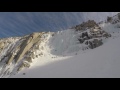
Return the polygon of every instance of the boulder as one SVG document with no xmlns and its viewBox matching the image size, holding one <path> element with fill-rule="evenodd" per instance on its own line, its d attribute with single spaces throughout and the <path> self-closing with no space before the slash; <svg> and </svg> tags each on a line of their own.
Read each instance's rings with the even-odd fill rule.
<svg viewBox="0 0 120 90">
<path fill-rule="evenodd" d="M 98 39 L 95 39 L 94 38 L 93 43 L 97 44 L 99 41 Z"/>
<path fill-rule="evenodd" d="M 84 39 L 78 39 L 81 45 L 84 41 Z"/>
<path fill-rule="evenodd" d="M 101 40 L 95 39 L 93 41 L 89 41 L 89 46 L 88 47 L 92 49 L 93 49 L 102 45 L 103 43 L 101 38 Z"/>
<path fill-rule="evenodd" d="M 31 58 L 35 59 L 35 54 L 33 52 L 31 55 Z"/>
<path fill-rule="evenodd" d="M 21 64 L 17 70 L 18 71 L 20 71 L 24 68 L 24 64 Z"/>
<path fill-rule="evenodd" d="M 36 58 L 38 58 L 38 55 L 36 55 Z"/>
<path fill-rule="evenodd" d="M 111 37 L 111 34 L 105 33 L 104 32 L 103 37 L 109 38 L 107 37 Z"/>
<path fill-rule="evenodd" d="M 111 24 L 112 19 L 113 18 L 108 16 L 107 18 L 107 22 L 110 22 Z"/>
<path fill-rule="evenodd" d="M 39 56 L 43 55 L 42 51 L 39 55 Z"/>
<path fill-rule="evenodd" d="M 24 67 L 25 67 L 29 68 L 30 66 L 30 64 L 26 62 L 23 62 Z"/>
<path fill-rule="evenodd" d="M 92 49 L 94 48 L 93 44 L 90 40 L 89 42 L 89 46 L 88 47 Z"/>
<path fill-rule="evenodd" d="M 32 57 L 27 57 L 26 60 L 27 61 L 31 63 L 32 63 Z"/>
</svg>

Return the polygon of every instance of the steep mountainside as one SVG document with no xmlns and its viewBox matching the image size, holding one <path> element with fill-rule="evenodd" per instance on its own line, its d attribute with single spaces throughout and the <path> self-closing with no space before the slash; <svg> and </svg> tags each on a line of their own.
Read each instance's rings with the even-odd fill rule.
<svg viewBox="0 0 120 90">
<path fill-rule="evenodd" d="M 83 77 L 88 72 L 84 73 L 83 73 L 82 69 L 79 67 L 85 68 L 87 68 L 81 64 L 80 63 L 84 63 L 89 66 L 87 66 L 88 69 L 91 64 L 87 64 L 87 62 L 89 63 L 94 63 L 95 61 L 98 65 L 97 61 L 103 63 L 102 62 L 106 58 L 100 58 L 96 61 L 98 55 L 99 58 L 101 53 L 102 52 L 100 52 L 103 47 L 105 50 L 110 49 L 110 47 L 104 48 L 108 45 L 113 43 L 114 42 L 120 44 L 118 39 L 120 35 L 119 36 L 120 26 L 120 21 L 119 14 L 118 14 L 110 18 L 108 16 L 107 21 L 103 22 L 96 23 L 94 20 L 89 20 L 73 27 L 70 29 L 62 31 L 54 32 L 37 32 L 21 37 L 16 37 L 6 38 L 0 39 L 0 77 L 13 77 L 18 73 L 22 72 L 25 70 L 30 70 L 34 68 L 39 67 L 43 65 L 48 64 L 51 62 L 62 60 L 64 61 L 66 59 L 67 61 L 70 60 L 70 63 L 72 63 L 71 59 L 74 59 L 76 64 L 78 67 L 79 63 L 80 65 L 81 66 L 73 69 L 78 69 L 77 71 L 80 70 L 80 72 L 74 72 L 76 76 L 74 77 Z M 59 70 L 61 66 L 60 64 L 57 64 L 59 68 L 58 69 L 56 65 L 56 70 Z M 97 75 L 94 76 L 98 77 L 98 74 L 96 74 L 97 70 L 96 68 L 93 72 Z M 64 74 L 60 74 L 64 76 L 62 77 L 67 77 L 67 73 Z M 94 58 L 90 58 L 91 55 L 93 56 L 96 55 L 94 60 Z M 108 59 L 105 60 L 111 64 L 112 60 L 110 62 L 109 61 Z M 87 61 L 88 57 L 93 60 Z M 90 71 L 93 69 L 94 70 L 92 66 L 90 66 Z M 117 56 L 116 63 L 118 60 L 119 56 Z M 68 73 L 70 73 L 68 69 L 67 69 L 66 69 Z M 113 41 L 110 40 L 114 40 L 111 38 L 117 39 Z M 109 56 L 109 52 L 106 53 L 108 54 L 105 54 Z M 58 75 L 54 77 L 59 77 L 59 75 L 57 74 L 55 74 Z M 91 75 L 89 76 L 86 75 L 86 77 L 91 77 Z M 82 62 L 78 60 L 80 59 L 81 60 L 82 58 Z M 104 59 L 100 61 L 98 61 L 100 59 Z M 82 54 L 86 52 L 88 53 L 84 54 Z M 91 53 L 95 53 L 95 54 L 89 54 Z M 113 70 L 115 69 L 113 65 Z M 72 64 L 69 64 L 68 67 Z M 97 53 L 97 49 L 99 53 Z M 86 59 L 84 55 L 86 55 Z M 85 58 L 85 62 L 83 61 Z M 98 70 L 99 72 L 99 68 L 98 66 Z M 52 72 L 54 72 L 54 68 Z M 104 53 L 103 50 L 102 53 Z"/>
</svg>

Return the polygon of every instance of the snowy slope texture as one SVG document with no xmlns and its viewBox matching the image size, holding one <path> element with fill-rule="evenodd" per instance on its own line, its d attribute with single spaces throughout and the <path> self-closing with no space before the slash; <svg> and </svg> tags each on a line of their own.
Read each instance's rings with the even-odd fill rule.
<svg viewBox="0 0 120 90">
<path fill-rule="evenodd" d="M 62 30 L 70 28 L 70 27 L 81 23 L 81 22 L 89 20 L 89 19 L 94 20 L 98 22 L 106 19 L 107 16 L 112 16 L 116 14 L 118 12 L 0 12 L 0 29 L 1 33 L 0 34 L 0 38 L 3 37 L 21 36 L 28 34 L 30 34 L 34 32 L 50 31 L 55 31 Z"/>
<path fill-rule="evenodd" d="M 56 32 L 35 32 L 31 34 L 21 37 L 16 37 L 6 38 L 0 39 L 0 77 L 6 78 L 7 77 L 119 77 L 120 74 L 119 69 L 119 62 L 120 64 L 119 57 L 120 59 L 119 51 L 120 53 L 119 46 L 120 42 L 119 41 L 120 35 L 119 30 L 120 32 L 120 14 L 118 14 L 114 16 L 109 18 L 109 16 L 107 19 L 101 23 L 97 23 L 93 20 L 89 20 L 73 27 L 70 29 L 65 30 Z"/>
</svg>

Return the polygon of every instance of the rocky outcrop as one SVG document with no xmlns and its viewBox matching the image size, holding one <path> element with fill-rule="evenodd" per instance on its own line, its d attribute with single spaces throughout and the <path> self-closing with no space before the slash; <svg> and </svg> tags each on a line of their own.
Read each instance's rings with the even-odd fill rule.
<svg viewBox="0 0 120 90">
<path fill-rule="evenodd" d="M 105 31 L 100 28 L 98 24 L 97 24 L 93 21 L 88 20 L 90 21 L 87 22 L 82 24 L 82 26 L 85 26 L 83 27 L 87 29 L 82 32 L 79 32 L 81 33 L 78 39 L 78 41 L 81 43 L 79 44 L 84 44 L 88 47 L 87 48 L 93 49 L 102 45 L 103 44 L 102 39 L 102 37 L 107 38 L 111 37 L 111 34 L 109 34 Z M 76 28 L 77 32 L 79 33 L 78 31 L 81 29 L 79 29 L 77 30 Z M 81 25 L 78 26 L 81 27 Z"/>
<path fill-rule="evenodd" d="M 0 42 L 0 53 L 1 53 L 5 46 L 5 42 Z"/>
<path fill-rule="evenodd" d="M 107 22 L 111 22 L 110 23 L 112 22 L 112 17 L 107 17 Z"/>
<path fill-rule="evenodd" d="M 21 59 L 22 59 L 24 54 L 29 50 L 30 50 L 30 49 L 33 45 L 34 44 L 40 40 L 40 38 L 41 34 L 37 33 L 34 33 L 32 34 L 28 37 L 26 39 L 21 45 L 21 46 L 20 50 L 15 58 L 16 62 L 16 63 Z"/>
<path fill-rule="evenodd" d="M 89 20 L 86 22 L 81 23 L 83 24 L 77 25 L 74 27 L 71 28 L 74 29 L 78 31 L 80 30 L 84 30 L 95 27 L 98 27 L 98 24 L 93 20 Z"/>
<path fill-rule="evenodd" d="M 13 53 L 9 53 L 8 59 L 6 63 L 6 64 L 10 64 L 14 59 L 15 55 L 14 57 Z"/>
<path fill-rule="evenodd" d="M 118 14 L 112 17 L 109 17 L 108 15 L 107 19 L 107 23 L 115 24 L 120 22 L 120 13 L 118 13 Z"/>
<path fill-rule="evenodd" d="M 31 53 L 30 57 L 26 58 L 27 61 L 32 62 L 31 59 L 32 57 L 34 60 L 35 56 L 34 53 L 33 53 L 34 51 L 40 49 L 39 45 L 37 44 L 41 42 L 41 35 L 42 37 L 43 33 L 32 33 L 34 34 L 30 34 L 29 36 L 26 36 L 20 39 L 21 40 L 21 44 L 20 44 L 16 47 L 13 48 L 15 49 L 14 52 L 10 53 L 8 57 L 8 59 L 6 63 L 6 64 L 10 64 L 14 59 L 16 64 L 18 62 L 24 57 L 24 55 L 30 54 L 28 53 Z M 30 52 L 29 52 L 31 49 L 32 47 L 33 49 L 33 52 Z M 11 52 L 10 50 L 9 52 Z M 16 53 L 18 54 L 15 54 Z"/>
<path fill-rule="evenodd" d="M 97 39 L 92 40 L 94 41 L 89 41 L 88 45 L 90 49 L 93 49 L 102 45 L 103 43 L 101 38 L 101 40 Z"/>
<path fill-rule="evenodd" d="M 30 63 L 32 63 L 32 57 L 27 57 L 26 60 L 27 61 Z"/>
<path fill-rule="evenodd" d="M 30 66 L 30 64 L 26 62 L 23 62 L 19 67 L 17 70 L 17 71 L 21 71 L 22 69 L 26 67 L 27 68 L 31 67 Z"/>
<path fill-rule="evenodd" d="M 0 49 L 3 49 L 5 45 L 5 42 L 0 42 Z"/>
</svg>

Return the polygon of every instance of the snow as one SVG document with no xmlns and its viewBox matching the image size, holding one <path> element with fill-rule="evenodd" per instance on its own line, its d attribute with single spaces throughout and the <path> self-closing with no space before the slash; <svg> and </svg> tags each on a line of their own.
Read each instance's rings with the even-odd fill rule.
<svg viewBox="0 0 120 90">
<path fill-rule="evenodd" d="M 35 59 L 33 64 L 32 65 L 29 69 L 25 69 L 20 72 L 17 74 L 10 77 L 8 78 L 119 78 L 120 76 L 120 53 L 120 48 L 119 50 L 120 42 L 120 33 L 117 32 L 120 31 L 120 29 L 115 27 L 112 25 L 107 24 L 102 28 L 104 29 L 113 35 L 114 36 L 106 40 L 105 41 L 103 45 L 99 47 L 92 50 L 91 49 L 84 51 L 78 50 L 80 49 L 77 47 L 83 47 L 80 45 L 77 46 L 76 42 L 75 38 L 73 38 L 75 33 L 71 30 L 67 30 L 62 32 L 57 33 L 54 37 L 48 38 L 48 41 L 46 45 L 43 44 L 46 49 L 45 51 L 44 49 L 45 56 Z M 116 33 L 111 33 L 114 31 Z M 58 51 L 53 51 L 56 49 Z M 74 50 L 74 46 L 76 47 L 75 49 Z M 70 52 L 67 51 L 71 51 L 71 55 Z M 25 75 L 22 74 L 25 73 Z M 69 46 L 68 48 L 66 47 Z M 51 45 L 51 49 L 50 47 Z"/>
<path fill-rule="evenodd" d="M 77 39 L 78 36 L 77 35 L 75 32 L 75 30 L 67 29 L 69 30 L 66 30 L 60 33 L 60 32 L 56 34 L 55 35 L 55 36 L 50 39 L 49 44 L 50 48 L 52 49 L 51 52 L 52 54 L 60 56 L 58 55 L 62 55 L 65 54 L 66 51 L 68 53 L 73 52 L 74 48 L 75 49 L 79 50 L 79 48 L 77 48 L 77 45 L 79 44 L 76 44 L 78 40 Z M 70 51 L 67 51 L 68 50 Z"/>
<path fill-rule="evenodd" d="M 83 32 L 88 32 L 88 34 L 90 34 L 90 30 L 74 32 L 76 31 L 72 29 L 63 30 L 65 31 L 52 32 L 44 33 L 42 37 L 41 38 L 41 43 L 34 45 L 39 48 L 33 52 L 35 53 L 33 54 L 38 55 L 38 56 L 38 57 L 33 59 L 30 68 L 26 68 L 22 70 L 19 72 L 17 72 L 17 68 L 21 62 L 25 62 L 24 59 L 25 55 L 16 65 L 13 61 L 10 65 L 5 65 L 5 60 L 7 60 L 7 56 L 0 64 L 0 77 L 2 77 L 7 78 L 5 77 L 14 78 L 113 78 L 120 77 L 120 65 L 119 67 L 120 61 L 120 54 L 119 56 L 120 50 L 119 48 L 120 44 L 120 29 L 119 27 L 120 23 L 113 24 L 109 23 L 103 23 L 99 25 L 102 27 L 103 31 L 104 30 L 112 35 L 113 36 L 107 39 L 103 38 L 103 45 L 96 48 L 95 49 L 91 49 L 83 50 L 86 46 L 84 43 L 82 44 L 79 43 L 78 38 Z M 17 54 L 15 50 L 19 44 L 23 41 L 19 39 L 21 38 L 15 39 L 10 38 L 8 39 L 14 43 L 9 44 L 2 52 L 0 56 L 0 61 L 6 53 L 11 49 L 11 53 Z M 8 72 L 12 74 L 10 75 L 6 75 Z M 114 17 L 115 21 L 119 18 Z M 44 54 L 39 56 L 41 53 Z M 97 29 L 94 30 L 97 31 Z M 91 39 L 89 40 L 94 40 L 92 39 Z M 25 75 L 22 74 L 25 73 Z"/>
<path fill-rule="evenodd" d="M 39 66 L 41 64 L 42 60 L 37 62 L 37 64 L 40 64 L 36 67 L 32 68 L 32 66 L 30 69 L 24 70 L 16 75 L 12 76 L 12 78 L 46 78 L 119 78 L 120 76 L 120 57 L 119 53 L 120 53 L 119 47 L 120 45 L 120 37 L 112 40 L 110 38 L 107 43 L 104 44 L 104 45 L 93 50 L 91 50 L 82 54 L 74 55 L 73 56 L 63 60 L 62 59 L 52 62 L 50 58 L 45 58 L 43 61 L 43 62 L 49 59 L 49 61 L 47 61 L 52 63 L 45 64 L 44 66 Z M 24 76 L 23 73 L 26 73 Z"/>
</svg>

